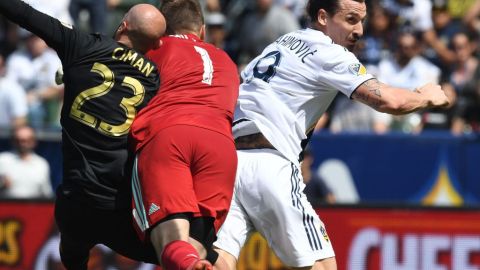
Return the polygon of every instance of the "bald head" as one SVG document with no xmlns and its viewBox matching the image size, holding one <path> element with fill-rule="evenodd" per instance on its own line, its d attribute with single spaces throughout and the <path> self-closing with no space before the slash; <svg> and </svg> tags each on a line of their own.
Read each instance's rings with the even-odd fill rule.
<svg viewBox="0 0 480 270">
<path fill-rule="evenodd" d="M 124 44 L 140 52 L 144 53 L 150 50 L 158 47 L 160 37 L 164 34 L 166 27 L 166 22 L 164 17 L 160 11 L 155 6 L 148 4 L 137 4 L 130 9 L 125 15 L 120 25 L 115 34 L 115 39 Z"/>
<path fill-rule="evenodd" d="M 22 156 L 32 153 L 36 145 L 36 142 L 35 133 L 34 129 L 28 126 L 21 126 L 14 129 L 12 139 L 18 153 Z"/>
</svg>

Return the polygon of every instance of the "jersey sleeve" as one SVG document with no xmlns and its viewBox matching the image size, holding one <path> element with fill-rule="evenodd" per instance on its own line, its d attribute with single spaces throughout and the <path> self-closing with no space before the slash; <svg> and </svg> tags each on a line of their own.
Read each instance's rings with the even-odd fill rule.
<svg viewBox="0 0 480 270">
<path fill-rule="evenodd" d="M 347 96 L 350 97 L 357 87 L 366 81 L 372 79 L 373 75 L 369 74 L 366 69 L 354 55 L 340 46 L 336 45 L 331 49 L 320 57 L 316 59 L 322 62 L 315 64 L 319 66 L 318 81 L 319 81 L 334 89 L 338 90 Z"/>
<path fill-rule="evenodd" d="M 71 60 L 76 54 L 76 48 L 77 40 L 81 40 L 82 33 L 76 30 L 70 25 L 62 22 L 48 15 L 38 11 L 22 1 L 16 0 L 0 1 L 0 13 L 13 22 L 43 39 L 49 46 L 55 50 L 64 65 L 68 65 Z"/>
</svg>

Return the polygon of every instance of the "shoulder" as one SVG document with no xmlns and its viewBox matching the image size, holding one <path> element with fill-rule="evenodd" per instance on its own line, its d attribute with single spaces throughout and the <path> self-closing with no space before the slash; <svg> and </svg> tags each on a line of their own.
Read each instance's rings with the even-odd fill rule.
<svg viewBox="0 0 480 270">
<path fill-rule="evenodd" d="M 84 32 L 75 27 L 73 29 L 73 37 L 71 45 L 83 50 L 92 51 L 96 51 L 103 47 L 112 47 L 117 45 L 117 42 L 112 38 L 99 33 L 90 33 Z"/>
<path fill-rule="evenodd" d="M 18 83 L 14 80 L 8 77 L 3 77 L 1 78 L 0 79 L 0 83 L 1 89 L 7 89 L 10 91 L 4 91 L 7 93 L 12 96 L 18 93 L 19 92 L 24 92 L 24 90 L 19 83 Z"/>
<path fill-rule="evenodd" d="M 7 151 L 5 152 L 1 152 L 0 155 L 0 162 L 4 162 L 9 161 L 14 159 L 16 155 L 14 153 Z"/>
<path fill-rule="evenodd" d="M 46 167 L 50 166 L 48 165 L 48 161 L 43 157 L 35 153 L 32 153 L 32 160 L 36 160 L 34 161 L 42 166 Z"/>
<path fill-rule="evenodd" d="M 438 67 L 427 59 L 421 56 L 416 56 L 412 61 L 418 65 L 424 67 L 432 69 L 439 69 Z"/>
<path fill-rule="evenodd" d="M 44 51 L 46 52 L 42 53 L 41 58 L 45 60 L 46 61 L 59 61 L 59 58 L 57 54 L 54 50 L 49 48 L 50 49 L 48 49 Z"/>
<path fill-rule="evenodd" d="M 25 63 L 29 63 L 31 60 L 27 53 L 25 51 L 21 50 L 18 50 L 14 52 L 6 59 L 6 64 L 7 66 L 16 65 L 24 65 Z"/>
<path fill-rule="evenodd" d="M 356 56 L 342 46 L 333 43 L 331 44 L 326 43 L 316 48 L 318 52 L 317 56 L 312 58 L 315 63 L 315 65 L 321 67 L 322 70 L 331 70 L 337 68 L 354 65 L 361 65 L 360 62 Z"/>
</svg>

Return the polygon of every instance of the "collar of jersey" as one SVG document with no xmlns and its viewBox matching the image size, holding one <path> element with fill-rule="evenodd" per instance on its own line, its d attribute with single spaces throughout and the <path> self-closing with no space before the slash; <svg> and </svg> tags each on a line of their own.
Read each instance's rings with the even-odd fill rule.
<svg viewBox="0 0 480 270">
<path fill-rule="evenodd" d="M 194 34 L 178 34 L 176 35 L 170 35 L 167 37 L 178 38 L 186 39 L 198 42 L 201 42 L 201 39 L 197 36 Z"/>
</svg>

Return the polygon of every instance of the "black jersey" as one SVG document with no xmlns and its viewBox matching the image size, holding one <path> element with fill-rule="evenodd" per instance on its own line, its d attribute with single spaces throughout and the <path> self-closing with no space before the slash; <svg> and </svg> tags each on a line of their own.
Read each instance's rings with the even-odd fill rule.
<svg viewBox="0 0 480 270">
<path fill-rule="evenodd" d="M 133 120 L 137 113 L 156 93 L 159 83 L 158 72 L 154 63 L 148 60 L 142 55 L 106 36 L 84 33 L 49 16 L 37 11 L 21 1 L 1 0 L 0 10 L 6 17 L 45 40 L 48 45 L 56 51 L 63 64 L 65 92 L 61 114 L 63 158 L 63 179 L 62 188 L 65 194 L 99 208 L 108 209 L 130 207 L 129 193 L 130 179 L 129 153 L 127 147 L 128 133 Z"/>
</svg>

